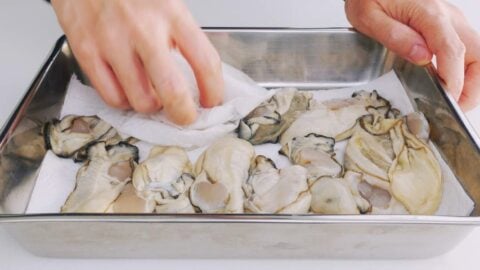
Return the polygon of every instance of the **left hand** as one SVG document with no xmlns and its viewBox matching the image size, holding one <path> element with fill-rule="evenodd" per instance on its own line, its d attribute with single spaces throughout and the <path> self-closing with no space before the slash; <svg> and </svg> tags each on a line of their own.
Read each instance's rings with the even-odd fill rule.
<svg viewBox="0 0 480 270">
<path fill-rule="evenodd" d="M 345 7 L 348 19 L 355 28 L 369 36 L 376 39 L 389 49 L 413 63 L 420 65 L 428 64 L 434 55 L 436 56 L 438 73 L 450 93 L 459 103 L 463 110 L 471 110 L 480 103 L 480 36 L 469 24 L 460 10 L 444 0 L 347 0 Z"/>
</svg>

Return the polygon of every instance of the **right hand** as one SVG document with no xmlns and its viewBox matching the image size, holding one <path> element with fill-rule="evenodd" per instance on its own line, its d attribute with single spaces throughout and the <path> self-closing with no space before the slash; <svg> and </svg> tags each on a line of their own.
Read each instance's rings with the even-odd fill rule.
<svg viewBox="0 0 480 270">
<path fill-rule="evenodd" d="M 52 4 L 74 54 L 80 65 L 105 102 L 110 106 L 123 109 L 132 109 L 144 113 L 152 113 L 163 108 L 171 120 L 178 124 L 189 124 L 195 120 L 197 114 L 196 107 L 185 80 L 170 53 L 172 49 L 178 48 L 193 69 L 200 91 L 200 104 L 205 107 L 214 107 L 222 102 L 224 84 L 222 74 L 220 57 L 208 39 L 198 26 L 182 1 L 176 0 L 51 0 Z"/>
</svg>

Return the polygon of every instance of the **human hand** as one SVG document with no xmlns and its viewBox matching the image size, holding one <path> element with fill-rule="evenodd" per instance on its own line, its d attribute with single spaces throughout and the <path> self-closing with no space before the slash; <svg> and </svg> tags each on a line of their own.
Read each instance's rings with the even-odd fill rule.
<svg viewBox="0 0 480 270">
<path fill-rule="evenodd" d="M 163 108 L 171 120 L 178 124 L 188 124 L 196 120 L 196 108 L 186 82 L 170 53 L 172 49 L 177 48 L 191 65 L 200 90 L 200 104 L 205 107 L 214 107 L 222 102 L 224 84 L 222 74 L 220 57 L 208 39 L 197 25 L 184 4 L 178 0 L 53 0 L 52 4 L 74 54 L 80 65 L 105 102 L 111 106 L 124 109 L 133 109 L 139 112 L 148 113 L 154 112 Z"/>
<path fill-rule="evenodd" d="M 376 39 L 385 46 L 399 55 L 418 65 L 424 65 L 430 62 L 434 54 L 436 56 L 438 73 L 450 93 L 459 103 L 464 110 L 473 109 L 480 101 L 480 36 L 469 24 L 460 10 L 454 6 L 443 0 L 347 0 L 345 7 L 348 19 L 355 28 L 369 36 Z"/>
</svg>

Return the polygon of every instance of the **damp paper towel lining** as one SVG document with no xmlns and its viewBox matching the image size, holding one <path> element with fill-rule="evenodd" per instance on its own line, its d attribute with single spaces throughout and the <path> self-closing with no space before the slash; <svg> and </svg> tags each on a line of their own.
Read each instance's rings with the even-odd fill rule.
<svg viewBox="0 0 480 270">
<path fill-rule="evenodd" d="M 49 151 L 43 161 L 28 208 L 26 213 L 57 213 L 75 186 L 76 174 L 81 165 L 75 164 L 72 160 L 59 158 Z M 370 91 L 376 89 L 381 96 L 391 101 L 393 107 L 398 108 L 404 115 L 414 111 L 414 109 L 405 90 L 394 72 L 390 72 L 367 84 L 350 88 L 315 91 L 314 98 L 318 100 L 326 100 L 336 98 L 349 98 L 353 92 L 364 89 Z M 436 215 L 449 216 L 468 216 L 474 208 L 474 203 L 466 193 L 451 170 L 443 159 L 434 145 L 430 143 L 432 150 L 441 165 L 443 181 L 443 195 L 441 203 Z M 264 155 L 270 158 L 281 168 L 290 164 L 287 158 L 278 154 L 280 144 L 266 144 L 255 146 L 256 154 Z M 152 145 L 146 140 L 136 144 L 140 151 L 140 160 L 145 159 Z M 343 163 L 343 156 L 346 142 L 340 142 L 335 145 L 336 158 Z M 205 150 L 206 146 L 202 146 L 187 152 L 193 164 L 200 154 Z M 81 84 L 73 78 L 68 91 L 67 97 Z M 69 108 L 65 108 L 62 113 L 75 113 L 85 115 L 89 113 Z M 99 106 L 98 111 L 109 109 Z M 174 126 L 169 126 L 172 133 Z M 213 125 L 207 128 L 213 128 L 217 131 Z M 192 147 L 190 142 L 187 146 Z M 65 106 L 69 105 L 66 101 Z M 90 114 L 94 114 L 92 110 Z"/>
</svg>

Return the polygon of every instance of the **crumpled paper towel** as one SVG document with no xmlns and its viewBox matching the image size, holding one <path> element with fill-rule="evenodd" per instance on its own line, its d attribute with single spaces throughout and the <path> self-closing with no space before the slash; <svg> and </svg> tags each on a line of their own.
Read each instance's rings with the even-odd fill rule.
<svg viewBox="0 0 480 270">
<path fill-rule="evenodd" d="M 225 83 L 225 92 L 223 105 L 211 108 L 201 108 L 199 104 L 199 93 L 193 72 L 184 58 L 174 53 L 175 58 L 187 81 L 191 92 L 198 107 L 198 118 L 192 125 L 182 127 L 170 122 L 163 111 L 149 115 L 142 114 L 132 111 L 124 111 L 112 108 L 106 105 L 94 89 L 81 83 L 76 77 L 72 77 L 65 99 L 63 108 L 60 117 L 70 114 L 83 115 L 96 115 L 113 126 L 123 135 L 130 136 L 154 144 L 181 146 L 190 149 L 204 146 L 236 129 L 239 121 L 262 102 L 272 96 L 274 92 L 261 87 L 246 75 L 240 71 L 226 64 L 223 64 L 223 75 Z"/>
</svg>

